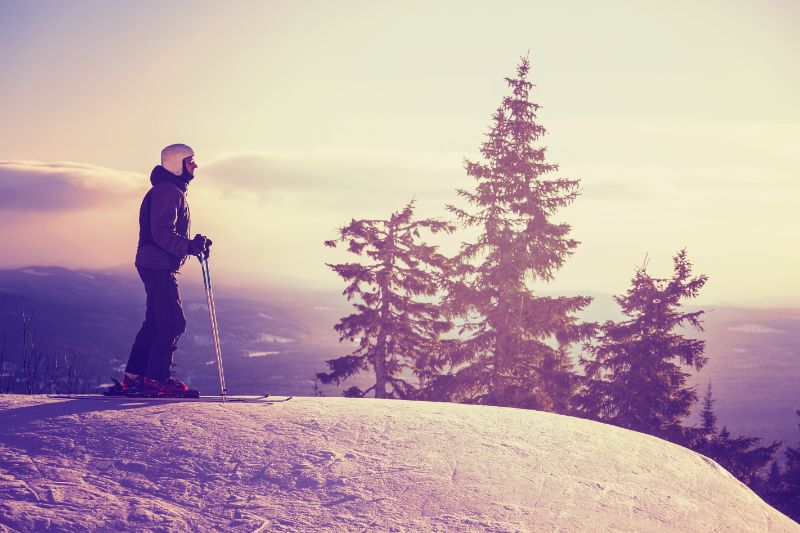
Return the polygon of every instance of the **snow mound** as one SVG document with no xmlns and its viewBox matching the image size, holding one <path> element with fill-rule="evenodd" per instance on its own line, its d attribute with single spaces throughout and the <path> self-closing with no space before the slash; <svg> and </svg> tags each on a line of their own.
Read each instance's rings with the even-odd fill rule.
<svg viewBox="0 0 800 533">
<path fill-rule="evenodd" d="M 296 398 L 288 402 L 263 405 L 96 400 L 59 400 L 42 397 L 0 396 L 0 530 L 23 531 L 396 531 L 800 531 L 800 527 L 767 504 L 711 460 L 683 448 L 646 435 L 580 419 L 533 411 L 436 403 L 334 398 Z"/>
</svg>

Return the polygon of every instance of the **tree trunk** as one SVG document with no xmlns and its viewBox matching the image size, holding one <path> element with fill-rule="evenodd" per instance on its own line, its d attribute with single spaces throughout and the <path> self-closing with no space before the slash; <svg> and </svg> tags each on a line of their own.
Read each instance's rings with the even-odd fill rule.
<svg viewBox="0 0 800 533">
<path fill-rule="evenodd" d="M 379 318 L 380 322 L 380 331 L 378 335 L 373 362 L 376 377 L 375 392 L 375 398 L 388 398 L 386 390 L 388 381 L 386 359 L 387 353 L 386 344 L 387 334 L 386 330 L 389 319 L 390 309 L 388 297 L 390 290 L 391 279 L 393 268 L 395 227 L 391 223 L 388 230 L 386 253 L 383 272 L 377 276 L 381 297 L 381 305 Z"/>
<path fill-rule="evenodd" d="M 387 393 L 386 389 L 387 383 L 387 374 L 385 356 L 385 342 L 386 336 L 384 332 L 381 332 L 378 339 L 373 362 L 376 377 L 375 392 L 375 398 L 387 398 Z"/>
</svg>

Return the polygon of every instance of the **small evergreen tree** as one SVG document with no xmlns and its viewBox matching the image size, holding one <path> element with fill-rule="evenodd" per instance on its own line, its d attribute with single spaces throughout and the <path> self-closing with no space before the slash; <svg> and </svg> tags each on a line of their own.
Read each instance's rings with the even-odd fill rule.
<svg viewBox="0 0 800 533">
<path fill-rule="evenodd" d="M 493 117 L 493 124 L 481 149 L 483 161 L 466 161 L 466 172 L 478 182 L 474 191 L 459 189 L 457 194 L 473 207 L 469 210 L 447 205 L 464 228 L 476 227 L 481 231 L 475 242 L 464 243 L 453 261 L 454 273 L 445 302 L 451 316 L 459 319 L 462 342 L 454 343 L 446 354 L 450 372 L 432 380 L 426 392 L 430 399 L 523 407 L 563 412 L 567 410 L 575 382 L 568 346 L 592 335 L 593 325 L 578 324 L 575 314 L 590 304 L 591 298 L 582 296 L 553 298 L 535 296 L 529 286 L 532 281 L 550 281 L 579 243 L 569 237 L 570 225 L 552 221 L 560 208 L 567 206 L 577 197 L 579 181 L 547 177 L 559 167 L 545 161 L 545 148 L 534 145 L 546 132 L 535 120 L 539 105 L 529 100 L 529 92 L 534 85 L 527 79 L 531 65 L 526 57 L 521 59 L 515 78 L 505 78 L 512 94 L 505 97 Z"/>
<path fill-rule="evenodd" d="M 791 512 L 784 508 L 783 501 L 786 495 L 785 487 L 783 479 L 784 474 L 778 461 L 774 459 L 770 466 L 768 474 L 766 478 L 760 476 L 755 486 L 751 485 L 751 488 L 767 503 L 791 517 Z M 793 517 L 797 522 L 799 517 Z"/>
<path fill-rule="evenodd" d="M 732 438 L 727 428 L 723 427 L 718 436 L 717 448 L 710 456 L 739 480 L 753 488 L 758 484 L 759 480 L 758 476 L 774 458 L 782 443 L 775 440 L 772 445 L 764 447 L 757 446 L 761 439 L 757 437 L 741 436 Z"/>
<path fill-rule="evenodd" d="M 359 373 L 373 369 L 376 383 L 364 391 L 355 385 L 344 392 L 346 396 L 364 396 L 373 390 L 375 398 L 410 398 L 418 389 L 408 381 L 412 374 L 422 379 L 435 365 L 431 358 L 436 352 L 439 336 L 452 328 L 450 322 L 442 316 L 436 304 L 415 299 L 420 296 L 430 298 L 437 294 L 448 259 L 436 251 L 437 247 L 420 242 L 420 230 L 426 229 L 432 233 L 455 231 L 452 224 L 429 219 L 413 221 L 413 199 L 403 210 L 393 213 L 388 220 L 355 220 L 339 230 L 339 238 L 325 242 L 325 246 L 334 247 L 339 243 L 348 243 L 348 251 L 360 256 L 366 254 L 372 261 L 368 263 L 327 264 L 349 284 L 342 293 L 350 300 L 357 299 L 353 305 L 357 312 L 341 319 L 335 327 L 341 340 L 358 341 L 358 348 L 351 354 L 327 361 L 330 372 L 317 374 L 318 379 L 325 384 L 341 382 Z"/>
<path fill-rule="evenodd" d="M 783 478 L 783 472 L 778 462 L 774 460 L 770 467 L 769 473 L 764 486 L 764 493 L 768 496 L 764 499 L 770 503 L 774 498 L 774 496 L 780 492 Z"/>
<path fill-rule="evenodd" d="M 766 447 L 757 446 L 761 439 L 756 437 L 740 436 L 733 439 L 726 427 L 717 433 L 717 417 L 713 410 L 713 401 L 710 383 L 703 402 L 703 410 L 701 414 L 703 422 L 700 438 L 694 440 L 691 446 L 694 450 L 714 460 L 741 481 L 759 492 L 763 492 L 763 482 L 759 476 L 773 460 L 781 444 L 778 440 L 771 445 Z"/>
<path fill-rule="evenodd" d="M 682 300 L 696 297 L 707 280 L 705 275 L 692 278 L 692 267 L 685 250 L 681 250 L 673 259 L 674 269 L 673 277 L 666 279 L 653 278 L 647 273 L 645 265 L 638 269 L 626 294 L 614 298 L 629 319 L 620 323 L 606 321 L 596 342 L 587 344 L 586 350 L 593 358 L 580 360 L 586 371 L 586 382 L 578 401 L 579 411 L 588 417 L 678 442 L 685 442 L 685 432 L 680 424 L 698 398 L 695 390 L 685 386 L 687 375 L 682 365 L 700 370 L 708 360 L 703 356 L 704 341 L 682 337 L 676 330 L 685 324 L 702 331 L 700 320 L 703 311 L 686 312 L 682 308 Z"/>
<path fill-rule="evenodd" d="M 779 492 L 774 505 L 788 516 L 800 523 L 800 444 L 796 447 L 787 447 L 785 451 L 785 465 Z M 800 416 L 800 410 L 798 410 L 796 415 Z"/>
<path fill-rule="evenodd" d="M 708 435 L 716 433 L 717 427 L 717 417 L 713 410 L 713 406 L 715 401 L 712 396 L 712 390 L 710 382 L 708 385 L 706 394 L 703 400 L 703 407 L 701 415 L 703 422 L 703 430 Z"/>
</svg>

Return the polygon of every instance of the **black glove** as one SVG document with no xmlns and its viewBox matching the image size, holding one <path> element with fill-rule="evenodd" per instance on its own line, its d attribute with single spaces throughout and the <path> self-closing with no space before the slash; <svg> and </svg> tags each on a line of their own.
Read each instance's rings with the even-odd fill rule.
<svg viewBox="0 0 800 533">
<path fill-rule="evenodd" d="M 197 234 L 190 242 L 189 246 L 187 250 L 187 254 L 192 255 L 198 256 L 202 253 L 206 253 L 206 247 L 207 239 L 203 235 Z"/>
<path fill-rule="evenodd" d="M 210 248 L 213 243 L 211 239 L 206 238 L 205 245 L 204 255 L 206 258 L 210 257 Z"/>
</svg>

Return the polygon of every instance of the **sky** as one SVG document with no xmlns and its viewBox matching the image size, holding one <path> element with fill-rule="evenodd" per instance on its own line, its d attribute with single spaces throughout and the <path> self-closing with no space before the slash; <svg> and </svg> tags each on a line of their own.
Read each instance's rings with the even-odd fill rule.
<svg viewBox="0 0 800 533">
<path fill-rule="evenodd" d="M 476 159 L 494 111 L 508 91 L 503 77 L 512 75 L 521 56 L 530 55 L 539 122 L 549 131 L 541 142 L 561 176 L 581 180 L 581 196 L 558 216 L 581 244 L 550 284 L 534 286 L 542 291 L 622 293 L 646 257 L 651 275 L 669 276 L 672 256 L 685 246 L 697 272 L 710 277 L 696 303 L 758 307 L 796 307 L 800 297 L 797 269 L 800 115 L 800 70 L 796 66 L 800 41 L 792 22 L 800 19 L 800 4 L 791 0 L 675 2 L 627 1 L 368 2 L 36 1 L 0 0 L 0 268 L 42 265 L 90 268 L 132 267 L 138 232 L 138 209 L 163 146 L 178 142 L 193 146 L 199 167 L 189 193 L 193 229 L 214 239 L 212 260 L 216 277 L 245 285 L 342 289 L 343 282 L 324 264 L 356 259 L 322 244 L 353 218 L 386 218 L 414 198 L 417 216 L 447 218 L 446 204 L 459 202 L 454 189 L 475 186 L 464 170 L 464 158 Z M 460 231 L 449 239 L 430 239 L 449 253 L 471 234 Z M 201 277 L 194 261 L 184 275 Z"/>
</svg>

